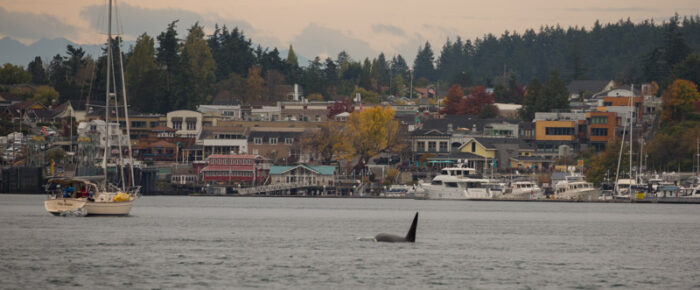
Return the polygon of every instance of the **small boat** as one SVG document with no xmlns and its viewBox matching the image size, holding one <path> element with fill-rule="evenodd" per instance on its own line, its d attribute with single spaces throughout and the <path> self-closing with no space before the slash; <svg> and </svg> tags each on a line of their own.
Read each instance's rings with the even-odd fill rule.
<svg viewBox="0 0 700 290">
<path fill-rule="evenodd" d="M 48 196 L 44 203 L 45 209 L 50 213 L 56 215 L 66 212 L 70 212 L 84 209 L 87 215 L 128 215 L 132 207 L 135 195 L 120 191 L 100 191 L 97 184 L 85 179 L 75 178 L 54 178 L 47 182 L 46 189 Z"/>
</svg>

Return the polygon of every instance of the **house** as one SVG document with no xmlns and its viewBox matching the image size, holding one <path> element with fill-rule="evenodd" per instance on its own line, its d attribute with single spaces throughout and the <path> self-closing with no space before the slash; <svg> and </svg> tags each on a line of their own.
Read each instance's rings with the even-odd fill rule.
<svg viewBox="0 0 700 290">
<path fill-rule="evenodd" d="M 475 169 L 484 171 L 491 168 L 505 169 L 515 167 L 511 160 L 513 157 L 524 156 L 532 156 L 535 151 L 531 146 L 522 140 L 514 138 L 473 137 L 459 147 L 459 152 L 472 154 L 478 156 L 474 163 L 476 164 Z"/>
<path fill-rule="evenodd" d="M 130 137 L 132 142 L 141 138 L 150 137 L 153 128 L 164 128 L 166 123 L 166 116 L 161 114 L 153 114 L 137 112 L 131 108 L 129 111 L 129 123 Z M 126 134 L 126 116 L 120 115 L 118 119 L 124 134 Z"/>
<path fill-rule="evenodd" d="M 300 165 L 282 166 L 273 165 L 270 169 L 270 174 L 271 184 L 290 183 L 300 183 L 312 185 L 333 187 L 336 183 L 335 166 L 315 166 L 304 164 L 298 164 Z"/>
<path fill-rule="evenodd" d="M 268 177 L 270 169 L 269 165 L 263 157 L 258 155 L 241 155 L 219 154 L 214 154 L 207 157 L 208 165 L 199 171 L 202 181 L 211 184 L 243 184 L 250 185 L 263 184 Z"/>
</svg>

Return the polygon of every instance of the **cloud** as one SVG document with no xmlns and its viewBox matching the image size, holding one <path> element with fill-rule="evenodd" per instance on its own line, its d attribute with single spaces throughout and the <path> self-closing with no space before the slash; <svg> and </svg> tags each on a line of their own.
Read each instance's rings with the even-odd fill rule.
<svg viewBox="0 0 700 290">
<path fill-rule="evenodd" d="M 209 15 L 204 16 L 194 12 L 175 8 L 151 9 L 134 6 L 122 2 L 115 11 L 120 22 L 120 27 L 113 27 L 113 29 L 122 29 L 126 39 L 132 38 L 132 39 L 145 32 L 152 36 L 156 36 L 165 30 L 170 23 L 176 20 L 180 20 L 176 25 L 179 37 L 183 38 L 187 35 L 187 31 L 193 24 L 197 22 L 208 30 L 213 30 L 215 24 L 222 26 L 226 25 L 230 29 L 237 27 L 245 32 L 247 35 L 254 30 L 250 23 L 240 20 L 221 19 L 221 18 Z M 100 31 L 106 31 L 106 16 L 107 14 L 105 5 L 92 5 L 81 9 L 80 16 L 87 20 L 91 28 Z"/>
<path fill-rule="evenodd" d="M 405 36 L 405 34 L 404 30 L 398 27 L 393 25 L 380 24 L 371 25 L 374 32 L 379 33 L 387 33 L 398 36 Z"/>
<path fill-rule="evenodd" d="M 75 36 L 80 30 L 76 27 L 68 24 L 53 16 L 46 14 L 40 14 L 25 12 L 9 12 L 0 6 L 0 33 L 4 35 L 22 39 L 54 38 L 58 36 Z"/>
<path fill-rule="evenodd" d="M 312 59 L 316 56 L 328 56 L 335 57 L 339 52 L 344 50 L 348 52 L 353 59 L 363 59 L 367 57 L 372 58 L 379 54 L 370 47 L 368 43 L 359 39 L 350 37 L 338 30 L 320 26 L 312 22 L 298 35 L 292 40 L 292 44 L 296 52 Z"/>
</svg>

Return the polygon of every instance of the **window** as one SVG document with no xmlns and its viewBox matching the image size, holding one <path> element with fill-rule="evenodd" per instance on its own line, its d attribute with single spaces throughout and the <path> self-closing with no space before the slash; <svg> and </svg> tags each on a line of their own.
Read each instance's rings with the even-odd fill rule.
<svg viewBox="0 0 700 290">
<path fill-rule="evenodd" d="M 448 150 L 447 146 L 447 142 L 440 142 L 439 148 L 439 152 L 447 152 Z"/>
<path fill-rule="evenodd" d="M 315 120 L 316 122 L 320 122 L 321 120 L 320 115 L 315 115 Z"/>
<path fill-rule="evenodd" d="M 134 128 L 145 128 L 146 126 L 146 122 L 144 121 L 132 121 L 131 123 L 131 127 Z"/>
<path fill-rule="evenodd" d="M 178 130 L 182 130 L 182 121 L 177 121 L 173 120 L 172 122 L 173 126 L 173 129 Z"/>
<path fill-rule="evenodd" d="M 476 142 L 472 142 L 471 147 L 471 152 L 476 152 Z"/>
<path fill-rule="evenodd" d="M 428 152 L 436 152 L 436 142 L 432 141 L 428 142 Z"/>
<path fill-rule="evenodd" d="M 196 127 L 196 121 L 194 120 L 187 120 L 186 125 L 187 130 L 194 130 L 198 129 Z"/>
<path fill-rule="evenodd" d="M 293 144 L 294 139 L 292 138 L 285 138 L 285 144 L 289 145 Z"/>
<path fill-rule="evenodd" d="M 272 145 L 276 145 L 278 140 L 278 138 L 276 137 L 271 137 L 273 138 L 269 138 L 269 143 Z"/>
<path fill-rule="evenodd" d="M 152 122 L 154 121 L 150 122 L 150 126 L 151 128 L 155 128 L 155 127 L 159 126 L 159 122 Z"/>
<path fill-rule="evenodd" d="M 261 137 L 255 137 L 254 140 L 254 144 L 262 144 L 262 142 L 263 138 Z"/>
<path fill-rule="evenodd" d="M 606 128 L 591 128 L 591 136 L 608 136 L 608 129 Z"/>
<path fill-rule="evenodd" d="M 546 135 L 574 135 L 574 128 L 568 127 L 550 127 L 546 128 Z"/>
<path fill-rule="evenodd" d="M 608 118 L 605 116 L 593 116 L 592 118 L 591 116 L 590 124 L 607 124 L 608 122 Z"/>
</svg>

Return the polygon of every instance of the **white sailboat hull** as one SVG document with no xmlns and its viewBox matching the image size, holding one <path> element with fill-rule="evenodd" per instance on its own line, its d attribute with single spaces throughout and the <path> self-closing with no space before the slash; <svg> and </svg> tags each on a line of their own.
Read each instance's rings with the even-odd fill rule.
<svg viewBox="0 0 700 290">
<path fill-rule="evenodd" d="M 133 205 L 133 200 L 120 202 L 99 202 L 89 201 L 83 198 L 59 198 L 55 199 L 49 199 L 45 200 L 45 209 L 56 216 L 62 212 L 73 211 L 83 208 L 87 211 L 87 215 L 128 215 Z"/>
<path fill-rule="evenodd" d="M 84 208 L 87 201 L 86 199 L 74 198 L 62 198 L 60 199 L 47 199 L 44 203 L 46 211 L 55 215 L 57 215 L 63 212 L 74 211 L 79 209 Z"/>
</svg>

